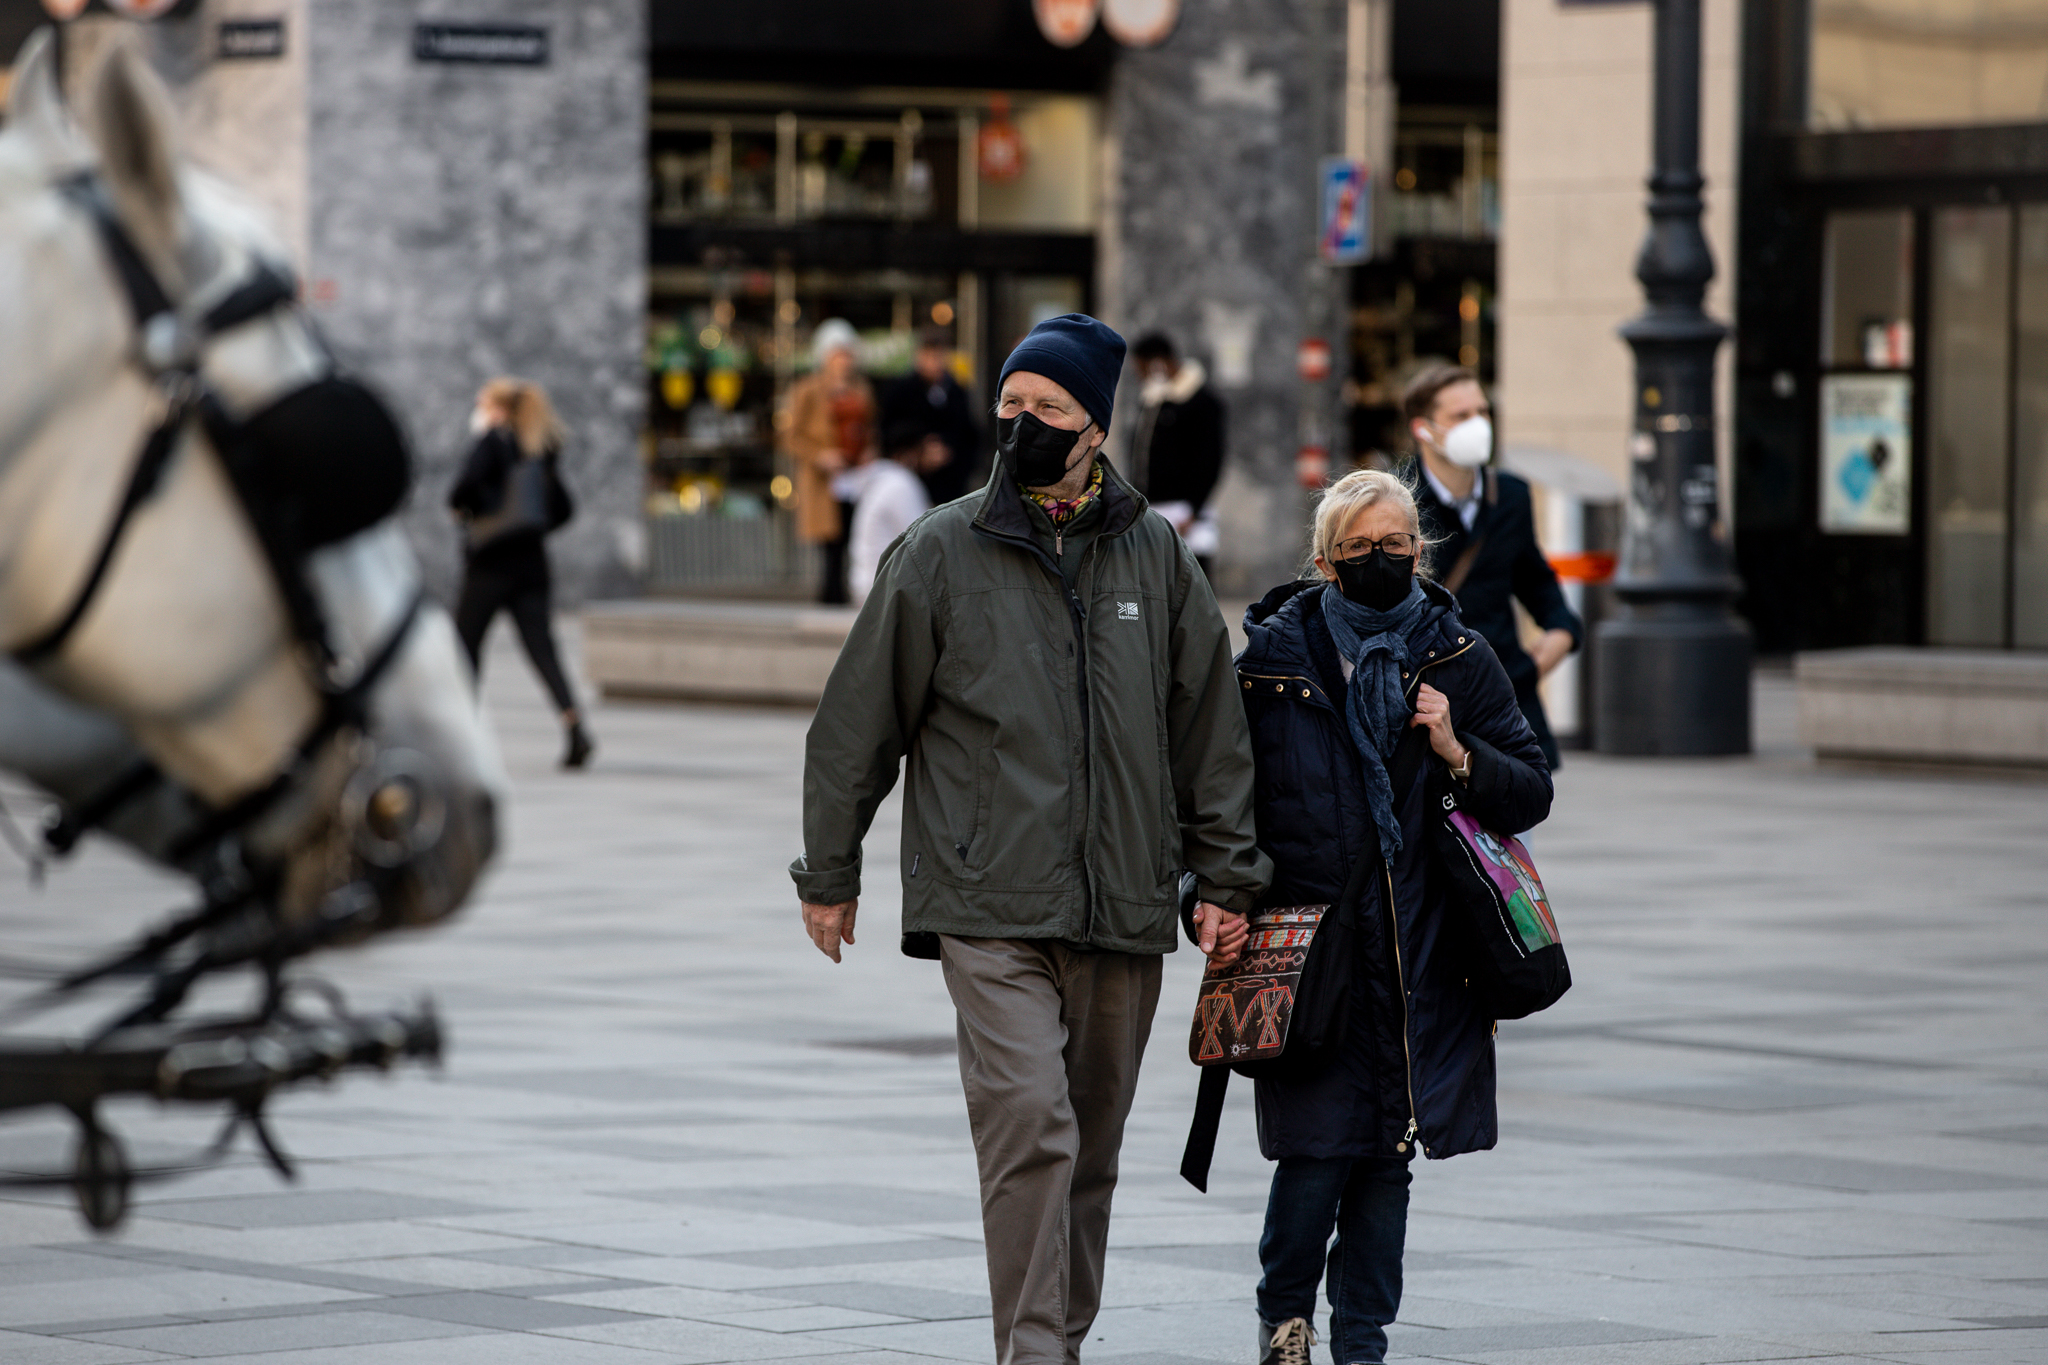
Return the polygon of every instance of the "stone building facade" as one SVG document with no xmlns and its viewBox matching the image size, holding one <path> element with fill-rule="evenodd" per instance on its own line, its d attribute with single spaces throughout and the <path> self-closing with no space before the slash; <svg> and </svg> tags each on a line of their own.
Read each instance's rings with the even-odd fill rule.
<svg viewBox="0 0 2048 1365">
<path fill-rule="evenodd" d="M 1157 328 L 1202 359 L 1228 408 L 1229 462 L 1217 498 L 1222 547 L 1217 586 L 1226 594 L 1255 596 L 1301 569 L 1309 499 L 1295 477 L 1295 455 L 1304 442 L 1302 381 L 1296 373 L 1296 346 L 1314 330 L 1329 336 L 1334 318 L 1311 315 L 1311 290 L 1335 291 L 1336 282 L 1315 260 L 1317 154 L 1336 144 L 1335 107 L 1328 96 L 1341 76 L 1342 31 L 1317 33 L 1316 0 L 1235 0 L 1186 6 L 1171 40 L 1157 48 L 1120 54 L 1109 85 L 1109 203 L 1099 291 L 1107 318 L 1132 338 Z M 1138 406 L 1134 385 L 1120 401 Z"/>
<path fill-rule="evenodd" d="M 804 25 L 763 26 L 765 10 L 714 17 L 656 0 L 190 0 L 142 31 L 185 116 L 192 155 L 247 188 L 270 212 L 299 261 L 307 300 L 344 358 L 392 399 L 413 442 L 421 471 L 408 522 L 438 587 L 453 588 L 459 547 L 441 502 L 466 446 L 466 421 L 475 387 L 499 372 L 529 376 L 548 386 L 571 430 L 565 468 L 582 513 L 551 545 L 565 601 L 637 591 L 646 559 L 649 282 L 675 270 L 663 241 L 689 232 L 649 218 L 650 110 L 679 75 L 732 96 L 792 89 L 851 91 L 846 54 L 810 51 Z M 1173 33 L 1157 47 L 1121 50 L 1098 33 L 1069 74 L 1046 78 L 1037 89 L 1072 92 L 1098 108 L 1094 221 L 1072 230 L 1087 305 L 1129 336 L 1162 329 L 1206 366 L 1230 413 L 1229 465 L 1218 500 L 1222 534 L 1217 580 L 1225 600 L 1254 596 L 1301 567 L 1309 505 L 1295 459 L 1305 444 L 1345 452 L 1335 401 L 1347 348 L 1345 277 L 1316 262 L 1317 159 L 1341 145 L 1347 5 L 1330 0 L 1186 0 Z M 968 111 L 1016 88 L 1040 44 L 1025 4 L 935 16 L 964 33 L 1001 30 L 972 61 L 922 51 L 911 25 L 868 36 L 879 47 L 854 64 L 877 82 Z M 421 24 L 519 25 L 545 32 L 547 59 L 538 65 L 429 62 L 414 50 Z M 954 243 L 963 257 L 927 269 L 1031 276 L 986 224 Z M 261 58 L 223 56 L 223 24 L 280 23 L 282 54 Z M 1338 374 L 1309 386 L 1296 373 L 1296 348 L 1312 334 L 1332 342 Z M 682 73 L 663 65 L 725 27 L 744 62 L 701 60 Z M 71 25 L 74 75 L 116 21 L 93 12 Z M 860 239 L 892 270 L 915 235 L 875 228 Z M 975 355 L 985 381 L 1013 336 L 988 325 L 989 355 Z M 1137 423 L 1135 382 L 1123 393 L 1115 448 Z M 775 0 L 774 13 L 804 11 L 798 0 Z M 1041 232 L 1040 253 L 1064 242 Z"/>
<path fill-rule="evenodd" d="M 1644 307 L 1633 265 L 1647 225 L 1645 181 L 1650 167 L 1651 7 L 1640 4 L 1566 5 L 1554 0 L 1507 0 L 1503 7 L 1499 402 L 1515 443 L 1568 453 L 1609 471 L 1625 487 L 1634 360 L 1616 329 Z M 1724 323 L 1734 318 L 1740 8 L 1737 0 L 1705 0 L 1701 159 L 1707 208 L 1704 226 L 1717 266 L 1705 307 Z M 1720 352 L 1720 411 L 1729 412 L 1734 346 Z M 1722 424 L 1720 446 L 1723 487 L 1727 486 L 1731 423 Z"/>
<path fill-rule="evenodd" d="M 392 402 L 412 442 L 419 476 L 406 519 L 437 589 L 452 592 L 459 565 L 459 543 L 443 503 L 469 441 L 466 424 L 477 386 L 498 373 L 532 378 L 547 386 L 570 433 L 563 466 L 580 514 L 550 545 L 566 599 L 629 591 L 639 568 L 641 368 L 645 306 L 646 9 L 641 0 L 204 0 L 140 29 L 144 45 L 180 105 L 189 155 L 243 188 L 265 208 L 298 261 L 304 296 L 341 357 Z M 545 34 L 545 62 L 509 64 L 423 60 L 414 53 L 418 24 L 519 25 Z M 66 73 L 75 91 L 118 22 L 89 16 L 69 28 Z M 223 24 L 281 24 L 281 55 L 223 57 Z"/>
</svg>

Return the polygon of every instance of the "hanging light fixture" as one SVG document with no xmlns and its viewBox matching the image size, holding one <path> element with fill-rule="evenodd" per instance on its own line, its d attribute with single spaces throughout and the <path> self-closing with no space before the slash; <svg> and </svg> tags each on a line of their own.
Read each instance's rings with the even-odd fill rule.
<svg viewBox="0 0 2048 1365">
<path fill-rule="evenodd" d="M 1102 0 L 1101 20 L 1103 26 L 1117 42 L 1126 47 L 1141 48 L 1156 46 L 1170 35 L 1177 23 L 1181 8 L 1181 0 Z"/>
<path fill-rule="evenodd" d="M 1091 35 L 1096 25 L 1100 0 L 1033 0 L 1033 13 L 1042 35 L 1056 47 L 1067 48 L 1078 46 Z"/>
</svg>

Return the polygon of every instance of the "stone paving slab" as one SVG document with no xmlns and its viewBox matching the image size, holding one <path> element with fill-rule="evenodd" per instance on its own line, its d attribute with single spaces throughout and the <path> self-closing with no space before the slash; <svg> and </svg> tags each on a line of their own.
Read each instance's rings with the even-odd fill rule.
<svg viewBox="0 0 2048 1365">
<path fill-rule="evenodd" d="M 849 961 L 834 969 L 802 939 L 784 865 L 794 851 L 804 716 L 791 711 L 611 704 L 593 712 L 602 750 L 587 774 L 553 772 L 557 738 L 523 662 L 499 639 L 487 688 L 516 783 L 508 852 L 480 898 L 455 924 L 338 953 L 320 969 L 371 1007 L 435 994 L 453 1039 L 447 1072 L 358 1079 L 280 1100 L 274 1124 L 305 1174 L 288 1187 L 253 1157 L 145 1191 L 118 1238 L 91 1239 L 59 1191 L 0 1190 L 0 1365 L 212 1359 L 267 1365 L 713 1365 L 726 1361 L 897 1365 L 992 1358 L 974 1179 L 944 991 L 935 969 L 895 952 L 896 889 L 871 886 Z M 1556 1010 L 1501 1028 L 1501 1148 L 1418 1168 L 1396 1358 L 1490 1365 L 1711 1365 L 1755 1361 L 2048 1363 L 2048 1020 L 2037 985 L 2048 962 L 2048 859 L 2039 786 L 1820 767 L 1791 743 L 1789 685 L 1763 680 L 1757 757 L 1684 763 L 1569 756 L 1556 815 L 1535 837 L 1579 983 Z M 1104 1310 L 1083 1357 L 1132 1365 L 1247 1361 L 1267 1168 L 1252 1144 L 1249 1086 L 1233 1087 L 1210 1195 L 1196 1195 L 1175 1172 L 1197 1078 L 1180 1051 L 1199 963 L 1184 951 L 1169 959 L 1161 1014 L 1127 1138 Z M 173 882 L 97 845 L 34 893 L 0 866 L 0 926 L 12 954 L 66 958 L 134 932 L 179 900 Z M 211 1120 L 133 1104 L 110 1114 L 138 1152 L 163 1160 L 205 1145 Z M 69 1148 L 61 1122 L 25 1115 L 0 1124 L 0 1169 L 46 1168 Z M 884 806 L 870 852 L 887 869 L 898 825 L 894 801 Z"/>
</svg>

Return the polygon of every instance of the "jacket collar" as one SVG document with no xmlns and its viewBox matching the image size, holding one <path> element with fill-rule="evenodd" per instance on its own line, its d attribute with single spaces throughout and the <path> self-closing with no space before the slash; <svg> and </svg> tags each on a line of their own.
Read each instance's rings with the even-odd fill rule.
<svg viewBox="0 0 2048 1365">
<path fill-rule="evenodd" d="M 998 458 L 972 523 L 976 530 L 1002 537 L 1030 539 L 1032 530 L 1022 495 Z M 1105 518 L 1099 535 L 1114 536 L 1127 531 L 1148 508 L 1146 499 L 1124 480 L 1107 458 L 1098 453 L 1097 458 L 1104 472 L 1101 501 Z"/>
<path fill-rule="evenodd" d="M 1238 666 L 1294 670 L 1305 673 L 1315 665 L 1307 634 L 1309 618 L 1321 612 L 1320 593 L 1323 579 L 1297 579 L 1278 586 L 1247 609 L 1244 620 L 1248 644 L 1237 660 Z M 1454 597 L 1431 579 L 1420 580 L 1428 606 L 1417 630 L 1443 635 L 1457 605 Z"/>
<path fill-rule="evenodd" d="M 1141 391 L 1142 406 L 1154 407 L 1164 403 L 1182 404 L 1187 402 L 1203 387 L 1207 379 L 1206 371 L 1198 360 L 1190 358 L 1180 362 L 1179 368 L 1172 378 L 1159 383 L 1146 382 Z"/>
<path fill-rule="evenodd" d="M 1437 494 L 1433 476 L 1428 474 L 1419 455 L 1411 455 L 1392 471 L 1409 485 L 1419 505 L 1429 513 L 1448 537 L 1475 535 L 1489 523 L 1494 500 L 1486 496 L 1489 481 L 1498 477 L 1491 466 L 1478 470 L 1473 494 L 1479 501 L 1472 528 L 1465 527 L 1455 505 L 1446 501 Z"/>
</svg>

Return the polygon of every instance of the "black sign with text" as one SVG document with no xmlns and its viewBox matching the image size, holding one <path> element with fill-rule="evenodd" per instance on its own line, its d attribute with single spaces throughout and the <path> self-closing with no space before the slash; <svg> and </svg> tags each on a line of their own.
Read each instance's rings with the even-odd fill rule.
<svg viewBox="0 0 2048 1365">
<path fill-rule="evenodd" d="M 415 26 L 414 57 L 421 62 L 508 65 L 546 65 L 549 59 L 549 31 L 544 27 L 530 25 L 422 23 Z"/>
<path fill-rule="evenodd" d="M 218 29 L 217 55 L 220 60 L 253 60 L 282 58 L 286 52 L 286 32 L 284 19 L 262 19 L 258 20 L 229 20 L 221 22 Z"/>
</svg>

